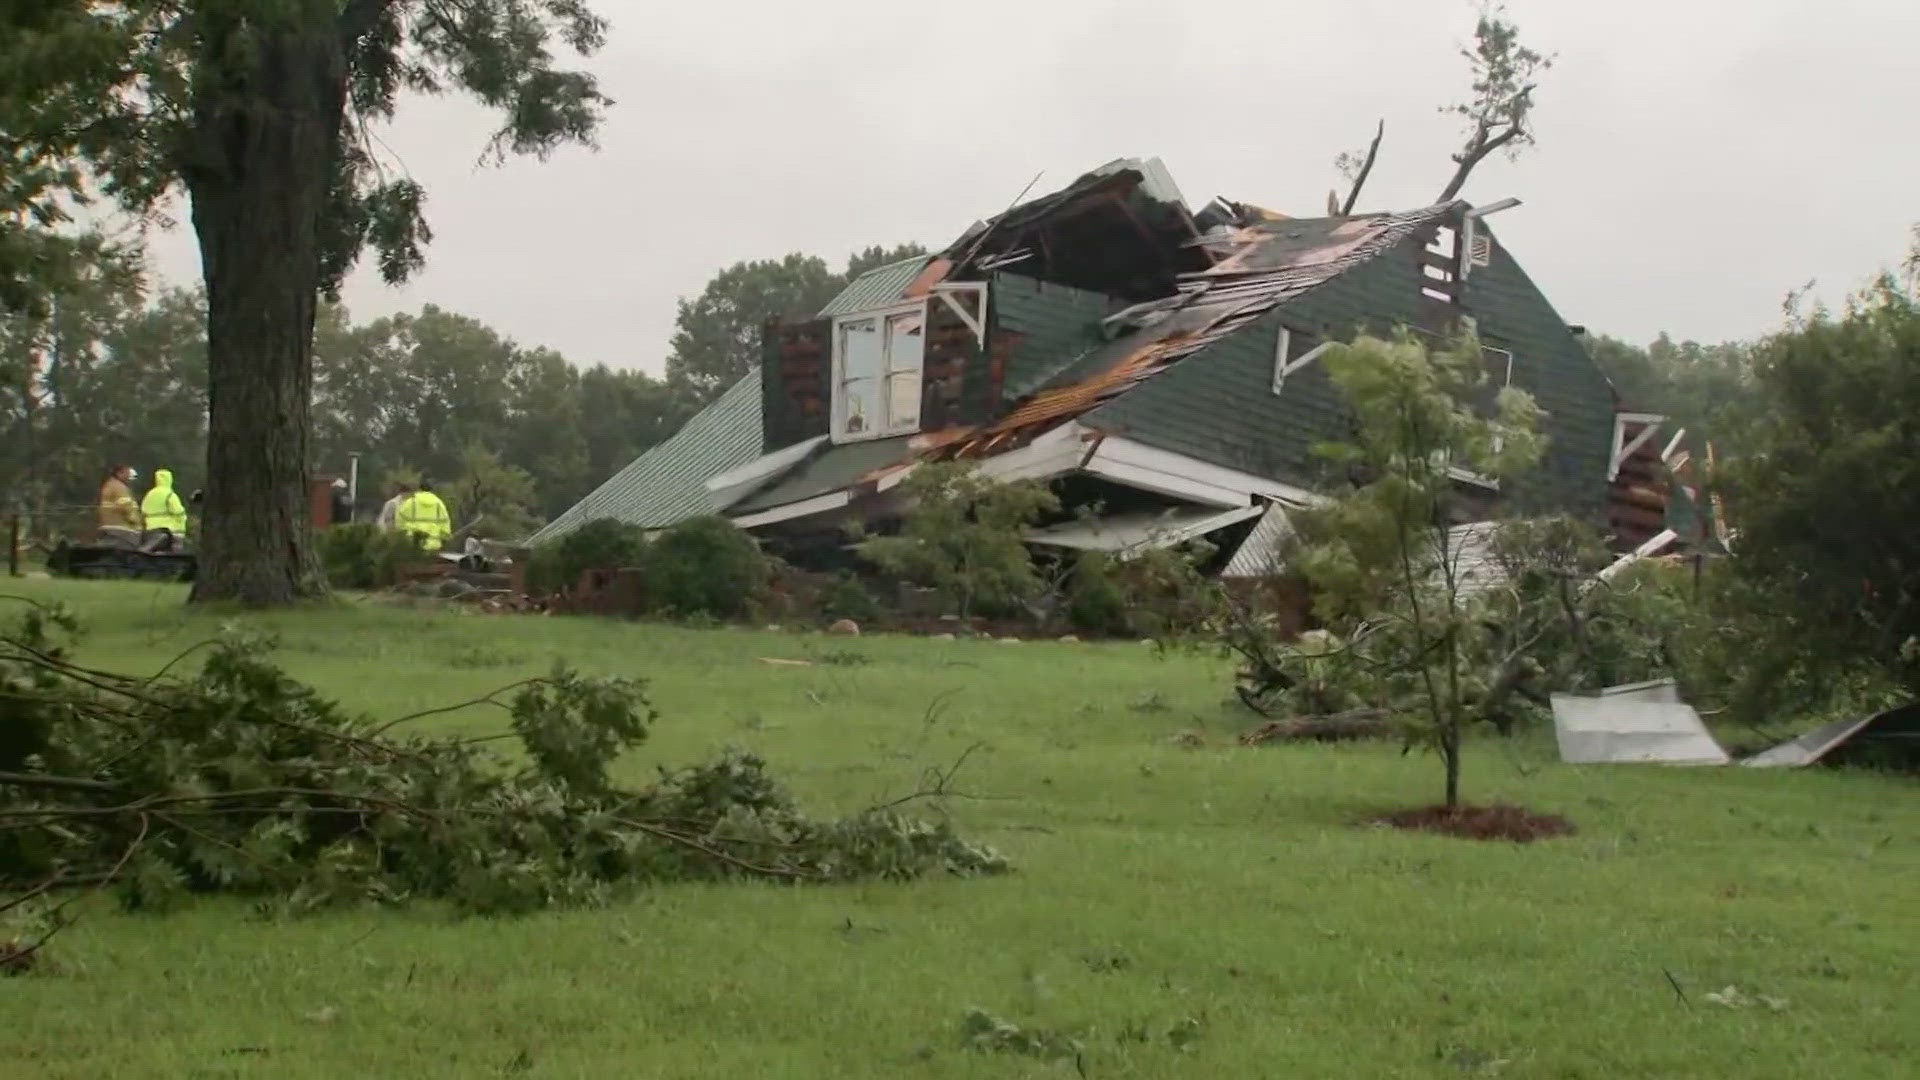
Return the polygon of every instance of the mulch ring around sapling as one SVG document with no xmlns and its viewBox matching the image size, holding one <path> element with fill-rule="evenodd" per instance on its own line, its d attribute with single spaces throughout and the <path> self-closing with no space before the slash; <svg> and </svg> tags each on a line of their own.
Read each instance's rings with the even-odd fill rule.
<svg viewBox="0 0 1920 1080">
<path fill-rule="evenodd" d="M 1572 823 L 1558 815 L 1536 814 L 1508 803 L 1489 806 L 1462 805 L 1453 808 L 1437 805 L 1392 812 L 1369 819 L 1368 823 L 1408 830 L 1434 832 L 1467 839 L 1509 841 L 1519 843 L 1573 834 L 1576 830 Z"/>
</svg>

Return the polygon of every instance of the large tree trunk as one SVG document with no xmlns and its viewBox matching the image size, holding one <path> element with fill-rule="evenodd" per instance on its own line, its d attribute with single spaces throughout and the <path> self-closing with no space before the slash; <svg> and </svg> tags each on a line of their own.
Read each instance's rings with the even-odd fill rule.
<svg viewBox="0 0 1920 1080">
<path fill-rule="evenodd" d="M 320 274 L 320 226 L 337 157 L 346 89 L 345 53 L 325 1 L 305 0 L 305 17 L 291 13 L 245 27 L 210 23 L 202 28 L 202 61 L 196 74 L 194 130 L 186 176 L 206 283 L 209 379 L 207 479 L 193 602 L 235 601 L 252 606 L 284 605 L 325 593 L 325 584 L 312 548 L 307 491 L 312 371 L 311 352 Z"/>
</svg>

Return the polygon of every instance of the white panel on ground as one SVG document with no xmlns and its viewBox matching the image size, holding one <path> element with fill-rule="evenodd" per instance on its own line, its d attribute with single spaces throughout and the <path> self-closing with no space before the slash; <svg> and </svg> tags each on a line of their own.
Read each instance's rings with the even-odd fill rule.
<svg viewBox="0 0 1920 1080">
<path fill-rule="evenodd" d="M 1669 681 L 1610 688 L 1599 696 L 1552 695 L 1551 704 L 1561 759 L 1574 764 L 1654 762 L 1677 764 L 1726 764 L 1730 758 L 1724 749 L 1716 742 L 1692 707 L 1678 701 Z"/>
</svg>

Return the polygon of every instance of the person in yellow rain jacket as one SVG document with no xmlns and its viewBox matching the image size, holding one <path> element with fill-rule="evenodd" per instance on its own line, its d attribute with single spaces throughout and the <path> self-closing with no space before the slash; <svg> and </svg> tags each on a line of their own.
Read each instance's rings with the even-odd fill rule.
<svg viewBox="0 0 1920 1080">
<path fill-rule="evenodd" d="M 399 530 L 412 535 L 423 549 L 429 551 L 439 551 L 452 532 L 450 512 L 442 500 L 432 492 L 430 483 L 422 481 L 417 490 L 403 499 L 396 512 L 396 525 Z"/>
<path fill-rule="evenodd" d="M 98 497 L 97 522 L 100 527 L 136 530 L 141 528 L 140 507 L 133 498 L 129 483 L 137 476 L 129 466 L 118 465 L 111 468 L 101 484 Z"/>
<path fill-rule="evenodd" d="M 155 469 L 153 486 L 143 497 L 140 508 L 147 530 L 167 529 L 177 538 L 184 540 L 187 534 L 188 521 L 185 505 L 174 489 L 172 472 L 164 468 Z"/>
</svg>

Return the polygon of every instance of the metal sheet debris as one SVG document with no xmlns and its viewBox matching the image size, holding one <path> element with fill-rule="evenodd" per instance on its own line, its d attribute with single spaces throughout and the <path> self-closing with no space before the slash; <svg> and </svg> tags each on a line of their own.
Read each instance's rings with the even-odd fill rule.
<svg viewBox="0 0 1920 1080">
<path fill-rule="evenodd" d="M 1818 763 L 1885 768 L 1908 772 L 1920 771 L 1920 701 L 1869 716 L 1830 723 L 1740 762 L 1745 767 L 1802 767 Z"/>
<path fill-rule="evenodd" d="M 1571 764 L 1612 763 L 1727 764 L 1730 756 L 1713 738 L 1695 710 L 1682 702 L 1671 679 L 1609 688 L 1594 696 L 1557 694 L 1551 696 L 1556 736 L 1562 760 Z"/>
</svg>

